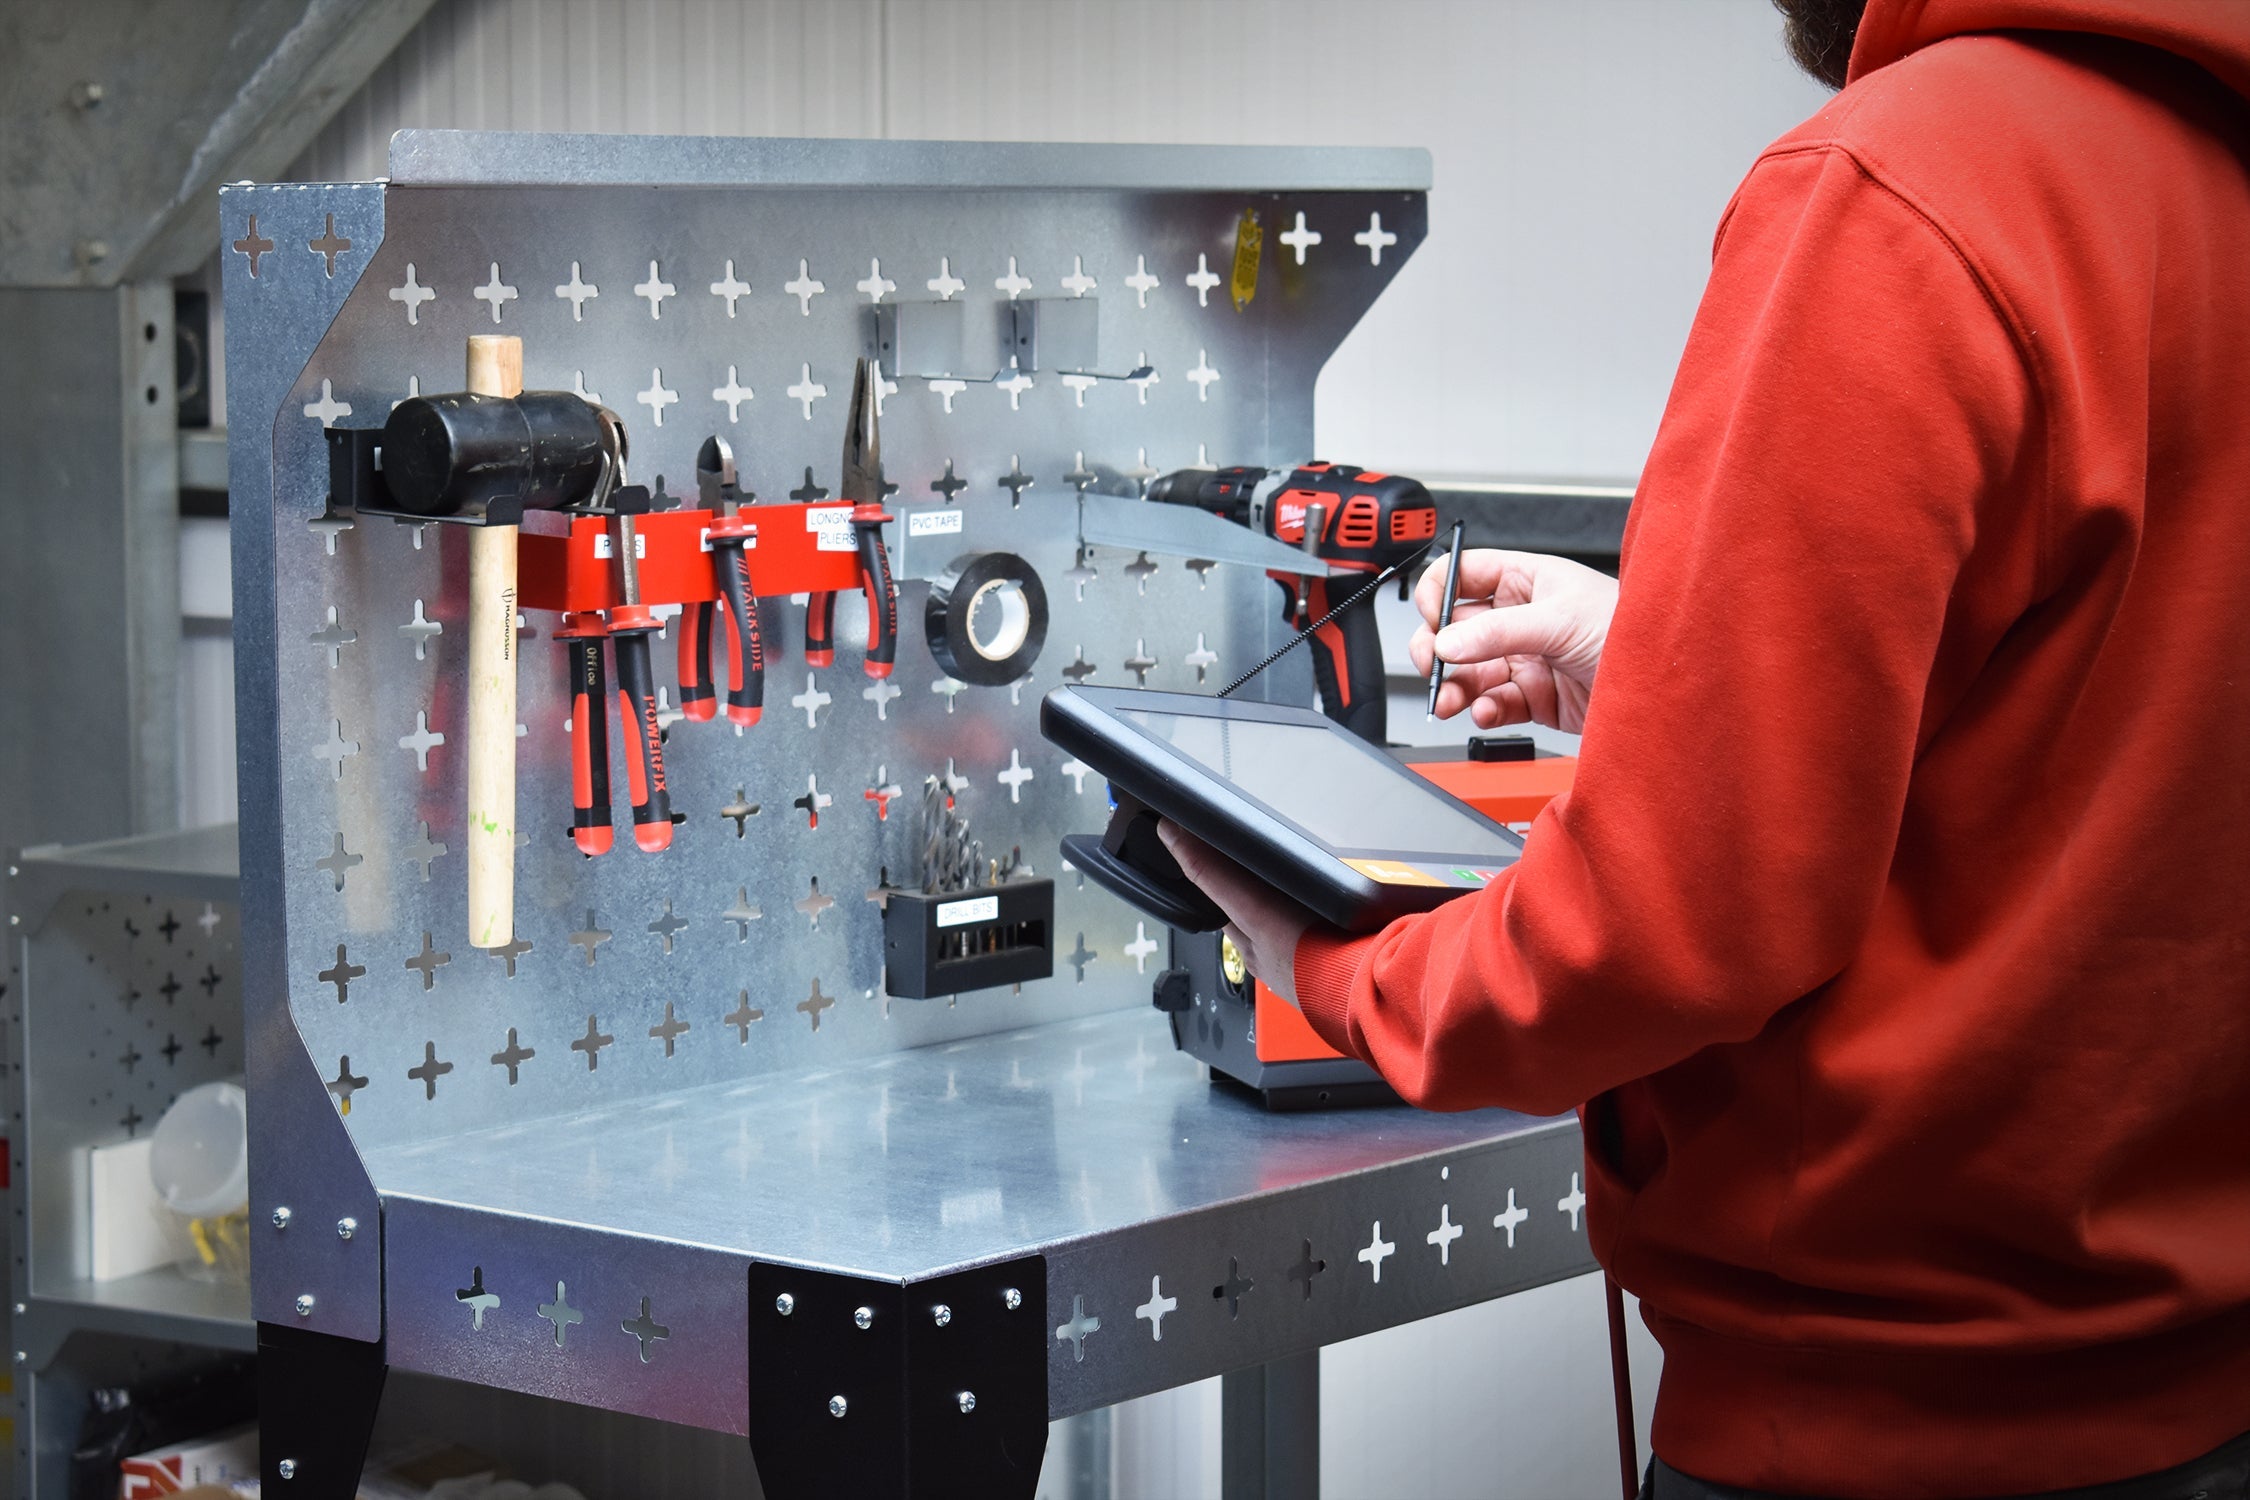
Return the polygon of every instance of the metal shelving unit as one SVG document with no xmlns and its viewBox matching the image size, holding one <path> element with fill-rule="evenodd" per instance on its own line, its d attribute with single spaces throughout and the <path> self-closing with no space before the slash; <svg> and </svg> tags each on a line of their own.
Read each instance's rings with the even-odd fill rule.
<svg viewBox="0 0 2250 1500">
<path fill-rule="evenodd" d="M 1049 1420 L 1226 1371 L 1297 1368 L 1320 1345 L 1587 1270 L 1575 1123 L 1503 1114 L 1272 1116 L 1209 1083 L 1146 1005 L 1166 936 L 1064 868 L 1057 883 L 1055 978 L 938 1002 L 888 997 L 879 905 L 915 868 L 913 820 L 885 818 L 880 788 L 942 778 L 992 851 L 1019 845 L 1044 874 L 1058 836 L 1104 816 L 1101 785 L 1038 738 L 1038 695 L 1067 678 L 1182 686 L 1259 658 L 1282 637 L 1258 572 L 1087 546 L 1085 526 L 1092 469 L 1297 459 L 1309 451 L 1317 370 L 1426 232 L 1423 153 L 402 134 L 387 183 L 235 187 L 222 194 L 241 760 L 255 1267 L 268 1480 L 309 1496 L 347 1494 L 384 1369 L 410 1370 L 746 1435 L 768 1493 L 1030 1493 Z M 461 529 L 360 518 L 328 507 L 326 424 L 368 425 L 409 392 L 452 389 L 469 332 L 520 333 L 529 387 L 600 393 L 632 426 L 635 476 L 681 491 L 705 433 L 725 433 L 761 494 L 831 488 L 852 358 L 873 348 L 879 303 L 958 298 L 974 330 L 1020 298 L 1091 299 L 1100 361 L 1067 374 L 1021 366 L 990 382 L 898 377 L 882 414 L 904 639 L 889 683 L 801 665 L 802 610 L 770 612 L 767 718 L 753 730 L 675 723 L 667 754 L 679 827 L 670 853 L 582 859 L 570 848 L 560 653 L 537 616 L 524 636 L 517 942 L 487 955 L 465 940 L 457 750 L 463 575 Z M 1054 606 L 1045 652 L 1016 685 L 970 688 L 944 677 L 917 638 L 926 581 L 959 554 L 995 549 L 1030 560 Z M 1238 308 L 1224 277 L 1246 209 L 1268 230 L 1257 296 Z M 1301 657 L 1267 691 L 1309 700 Z"/>
<path fill-rule="evenodd" d="M 23 979 L 9 1027 L 14 1198 L 13 1341 L 16 1376 L 16 1493 L 31 1500 L 66 1494 L 67 1462 L 92 1385 L 253 1345 L 248 1287 L 197 1279 L 168 1266 L 105 1282 L 90 1279 L 85 1153 L 147 1132 L 182 1090 L 243 1072 L 235 829 L 230 826 L 24 852 L 12 864 L 10 893 Z"/>
</svg>

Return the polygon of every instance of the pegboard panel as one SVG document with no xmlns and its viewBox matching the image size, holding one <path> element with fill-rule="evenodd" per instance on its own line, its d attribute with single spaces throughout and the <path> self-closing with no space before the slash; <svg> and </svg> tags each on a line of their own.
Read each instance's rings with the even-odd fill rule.
<svg viewBox="0 0 2250 1500">
<path fill-rule="evenodd" d="M 391 186 L 353 237 L 318 190 L 244 189 L 226 195 L 231 364 L 293 358 L 287 339 L 251 344 L 286 302 L 341 303 L 277 405 L 232 413 L 235 434 L 272 432 L 272 509 L 237 514 L 237 526 L 271 523 L 275 598 L 240 613 L 241 650 L 269 653 L 278 693 L 276 783 L 243 794 L 278 799 L 289 1013 L 361 1151 L 1146 1002 L 1163 933 L 1057 865 L 1057 838 L 1106 819 L 1105 788 L 1037 735 L 1039 695 L 1066 680 L 1212 689 L 1281 640 L 1271 585 L 1254 572 L 1078 545 L 1079 489 L 1098 467 L 1145 476 L 1191 464 L 1307 459 L 1315 375 L 1423 232 L 1420 193 L 727 187 Z M 666 750 L 677 831 L 669 852 L 581 858 L 570 841 L 564 652 L 551 615 L 527 615 L 521 657 L 516 942 L 487 953 L 466 940 L 461 768 L 467 532 L 329 512 L 323 426 L 374 424 L 407 395 L 458 389 L 468 334 L 520 334 L 527 388 L 574 390 L 618 410 L 630 429 L 635 481 L 692 498 L 695 449 L 714 431 L 731 443 L 746 486 L 770 501 L 834 491 L 854 357 L 872 349 L 879 303 L 1092 298 L 1103 370 L 1135 380 L 1025 373 L 989 382 L 905 378 L 885 385 L 881 416 L 902 632 L 896 674 L 880 683 L 860 672 L 857 601 L 843 602 L 836 665 L 805 665 L 803 602 L 768 601 L 766 715 L 756 727 L 672 721 Z M 918 788 L 935 776 L 952 791 L 986 852 L 1058 876 L 1054 978 L 935 1002 L 886 999 L 880 949 L 883 885 L 918 883 Z M 962 554 L 1006 550 L 1028 559 L 1043 580 L 1053 616 L 1030 676 L 1009 687 L 966 687 L 943 674 L 923 641 L 925 581 Z M 1249 207 L 1269 226 L 1257 298 L 1238 310 L 1225 284 L 1237 220 Z M 670 633 L 653 648 L 660 680 L 676 700 Z M 1309 699 L 1299 665 L 1272 690 Z"/>
<path fill-rule="evenodd" d="M 66 893 L 26 944 L 26 981 L 21 1019 L 24 1117 L 19 1160 L 27 1187 L 18 1197 L 18 1244 L 29 1249 L 30 1290 L 45 1295 L 88 1277 L 83 1153 L 88 1149 L 145 1137 L 180 1093 L 207 1082 L 240 1077 L 244 1072 L 237 907 L 226 901 L 185 900 L 160 892 L 99 891 Z"/>
</svg>

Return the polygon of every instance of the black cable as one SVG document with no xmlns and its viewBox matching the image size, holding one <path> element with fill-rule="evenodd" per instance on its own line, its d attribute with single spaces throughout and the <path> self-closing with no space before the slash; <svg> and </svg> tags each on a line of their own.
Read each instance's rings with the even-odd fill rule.
<svg viewBox="0 0 2250 1500">
<path fill-rule="evenodd" d="M 1292 639 L 1217 693 L 1218 698 L 1226 698 L 1326 625 L 1368 597 L 1385 583 L 1398 576 L 1422 558 L 1436 542 L 1434 535 L 1404 557 L 1378 574 L 1344 601 L 1304 628 Z"/>
</svg>

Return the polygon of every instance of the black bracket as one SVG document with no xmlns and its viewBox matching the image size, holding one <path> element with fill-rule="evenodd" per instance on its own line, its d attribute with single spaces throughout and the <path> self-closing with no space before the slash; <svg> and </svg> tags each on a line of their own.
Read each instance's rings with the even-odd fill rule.
<svg viewBox="0 0 2250 1500">
<path fill-rule="evenodd" d="M 766 1494 L 779 1500 L 847 1494 L 912 1500 L 955 1495 L 1030 1499 L 1035 1492 L 1048 1435 L 1045 1258 L 1037 1255 L 905 1284 L 760 1262 L 750 1267 L 749 1428 L 753 1456 Z"/>
<path fill-rule="evenodd" d="M 297 1500 L 355 1500 L 387 1374 L 386 1345 L 262 1322 L 257 1325 L 257 1375 L 262 1493 Z"/>
<path fill-rule="evenodd" d="M 381 516 L 415 524 L 434 522 L 453 524 L 521 526 L 524 508 L 520 496 L 498 496 L 447 514 L 423 514 L 400 509 L 378 465 L 384 429 L 332 426 L 325 430 L 330 459 L 329 513 L 354 512 L 362 516 Z"/>
</svg>

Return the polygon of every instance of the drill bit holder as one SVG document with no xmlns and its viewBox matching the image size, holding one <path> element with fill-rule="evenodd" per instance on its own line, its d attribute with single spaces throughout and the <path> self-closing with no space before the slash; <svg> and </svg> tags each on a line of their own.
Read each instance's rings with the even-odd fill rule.
<svg viewBox="0 0 2250 1500">
<path fill-rule="evenodd" d="M 1080 489 L 1096 472 L 1297 461 L 1312 451 L 1315 378 L 1425 232 L 1428 159 L 1418 153 L 405 133 L 384 183 L 239 186 L 222 190 L 240 751 L 245 1057 L 252 1121 L 253 1305 L 280 1389 L 320 1390 L 331 1367 L 397 1366 L 748 1436 L 770 1494 L 1031 1494 L 1044 1422 L 1587 1270 L 1575 1124 L 1493 1115 L 1276 1120 L 1214 1091 L 1146 1002 L 1169 935 L 1053 859 L 1062 833 L 1101 826 L 1104 784 L 1039 737 L 1039 697 L 1063 681 L 1220 684 L 1284 640 L 1263 570 L 1104 545 L 1081 534 Z M 879 389 L 886 540 L 906 635 L 921 630 L 923 581 L 967 553 L 1011 553 L 1039 576 L 1051 611 L 1045 647 L 1015 683 L 963 683 L 914 640 L 872 681 L 846 639 L 831 670 L 769 651 L 766 711 L 753 732 L 672 734 L 663 757 L 675 833 L 662 858 L 585 858 L 573 838 L 570 639 L 539 609 L 591 613 L 612 600 L 591 517 L 523 537 L 515 940 L 486 952 L 462 946 L 464 535 L 385 500 L 368 426 L 421 389 L 450 389 L 469 334 L 520 335 L 528 385 L 624 413 L 654 510 L 639 518 L 644 602 L 711 599 L 705 510 L 668 509 L 716 432 L 737 456 L 759 535 L 747 557 L 775 639 L 803 639 L 805 610 L 780 594 L 854 591 L 853 551 L 821 547 L 823 500 L 853 542 L 836 456 L 856 359 L 877 354 L 870 310 L 942 285 L 990 325 L 1021 299 L 1085 294 L 1103 356 L 1148 373 L 1131 385 L 1056 372 L 1042 307 L 1039 364 L 990 383 L 897 373 Z M 1050 880 L 1052 973 L 934 1003 L 890 999 L 891 922 L 906 923 L 917 832 L 892 799 L 936 777 L 993 850 L 1020 846 Z M 272 1493 L 349 1496 L 348 1461 L 316 1462 L 361 1414 L 336 1401 L 320 1425 L 269 1423 L 263 1446 Z M 1255 303 L 1238 311 L 1223 280 L 1246 205 L 1279 231 Z M 1262 694 L 1309 702 L 1311 672 L 1293 659 L 1258 681 Z M 1018 926 L 1030 881 L 992 892 Z M 495 495 L 468 522 L 524 517 Z M 1532 1221 L 1491 1227 L 1513 1196 Z"/>
</svg>

